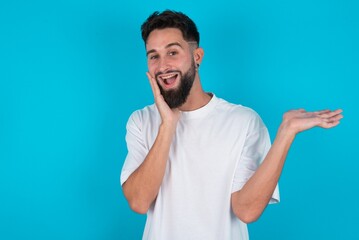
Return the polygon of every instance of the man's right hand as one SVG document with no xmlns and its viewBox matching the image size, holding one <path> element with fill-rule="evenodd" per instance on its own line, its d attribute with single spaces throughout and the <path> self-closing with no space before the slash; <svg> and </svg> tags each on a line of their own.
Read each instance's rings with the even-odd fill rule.
<svg viewBox="0 0 359 240">
<path fill-rule="evenodd" d="M 165 101 L 160 91 L 159 87 L 155 78 L 151 76 L 149 72 L 145 72 L 149 80 L 154 97 L 155 102 L 162 119 L 162 125 L 173 128 L 175 129 L 175 128 L 180 117 L 180 112 L 178 108 L 172 109 L 171 109 Z"/>
<path fill-rule="evenodd" d="M 177 109 L 171 109 L 165 101 L 162 95 L 155 79 L 147 72 L 147 76 L 150 82 L 154 96 L 155 102 L 162 119 L 162 123 L 159 129 L 158 134 L 146 157 L 140 165 L 129 177 L 123 185 L 124 194 L 130 205 L 134 211 L 142 214 L 146 213 L 153 202 L 156 198 L 163 180 L 169 155 L 171 145 L 178 121 L 180 117 L 180 111 Z"/>
</svg>

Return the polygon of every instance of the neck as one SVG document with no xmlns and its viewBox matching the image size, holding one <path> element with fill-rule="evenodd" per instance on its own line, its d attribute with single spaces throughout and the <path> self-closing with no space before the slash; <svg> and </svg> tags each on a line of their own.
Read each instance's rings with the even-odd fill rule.
<svg viewBox="0 0 359 240">
<path fill-rule="evenodd" d="M 206 105 L 211 100 L 212 96 L 204 92 L 203 88 L 202 88 L 198 74 L 197 74 L 193 84 L 192 88 L 188 97 L 185 103 L 180 107 L 179 108 L 180 111 L 192 111 L 200 108 Z"/>
</svg>

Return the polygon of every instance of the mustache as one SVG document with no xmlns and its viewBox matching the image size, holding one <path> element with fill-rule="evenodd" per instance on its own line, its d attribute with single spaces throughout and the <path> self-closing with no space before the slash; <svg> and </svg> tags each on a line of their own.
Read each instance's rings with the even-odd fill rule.
<svg viewBox="0 0 359 240">
<path fill-rule="evenodd" d="M 155 79 L 157 80 L 159 75 L 164 74 L 175 73 L 179 73 L 177 74 L 181 75 L 181 72 L 177 70 L 168 70 L 170 71 L 162 72 L 157 72 L 155 75 Z"/>
</svg>

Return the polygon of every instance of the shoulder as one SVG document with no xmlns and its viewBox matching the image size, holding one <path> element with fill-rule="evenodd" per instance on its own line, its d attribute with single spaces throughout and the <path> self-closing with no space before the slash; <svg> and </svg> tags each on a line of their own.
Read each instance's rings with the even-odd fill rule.
<svg viewBox="0 0 359 240">
<path fill-rule="evenodd" d="M 133 112 L 130 116 L 127 123 L 127 126 L 131 125 L 135 125 L 138 127 L 139 127 L 145 122 L 147 122 L 151 120 L 152 119 L 157 119 L 159 116 L 159 114 L 155 104 L 151 104 L 153 105 L 149 105 L 141 109 L 139 109 Z"/>
<path fill-rule="evenodd" d="M 230 116 L 244 118 L 250 120 L 252 120 L 260 118 L 259 114 L 256 111 L 249 107 L 244 106 L 240 104 L 237 104 L 231 103 L 221 98 L 218 98 L 217 110 L 224 113 L 224 114 L 228 114 Z"/>
<path fill-rule="evenodd" d="M 244 124 L 248 124 L 248 127 L 253 129 L 258 128 L 265 127 L 265 126 L 259 114 L 253 109 L 249 107 L 238 104 L 231 103 L 223 99 L 219 98 L 218 97 L 217 112 L 222 114 L 226 117 L 227 121 L 231 121 L 240 122 Z"/>
</svg>

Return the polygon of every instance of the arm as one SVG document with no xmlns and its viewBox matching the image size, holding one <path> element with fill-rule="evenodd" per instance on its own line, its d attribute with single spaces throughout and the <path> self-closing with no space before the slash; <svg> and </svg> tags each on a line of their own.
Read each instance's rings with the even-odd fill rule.
<svg viewBox="0 0 359 240">
<path fill-rule="evenodd" d="M 156 198 L 164 176 L 167 161 L 171 144 L 176 128 L 180 116 L 180 112 L 176 109 L 170 109 L 164 100 L 157 85 L 156 80 L 147 73 L 155 99 L 156 105 L 160 113 L 162 120 L 156 140 L 142 163 L 129 177 L 123 185 L 123 192 L 130 206 L 134 211 L 142 214 L 146 213 L 151 204 Z"/>
<path fill-rule="evenodd" d="M 332 111 L 327 110 L 315 112 L 307 112 L 301 109 L 287 112 L 283 117 L 283 121 L 279 129 L 276 137 L 271 148 L 262 163 L 257 170 L 240 191 L 234 192 L 231 197 L 232 209 L 236 216 L 244 222 L 249 223 L 258 219 L 267 205 L 271 197 L 276 186 L 283 168 L 288 151 L 297 133 L 318 126 L 324 128 L 332 128 L 339 124 L 339 120 L 343 117 L 340 110 Z"/>
</svg>

